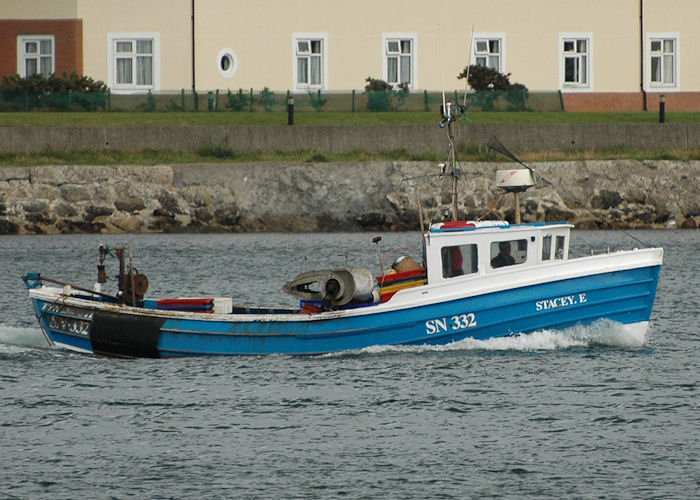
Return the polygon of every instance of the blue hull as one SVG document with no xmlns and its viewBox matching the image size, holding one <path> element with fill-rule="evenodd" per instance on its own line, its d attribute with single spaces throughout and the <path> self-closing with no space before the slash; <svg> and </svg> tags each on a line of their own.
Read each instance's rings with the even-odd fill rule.
<svg viewBox="0 0 700 500">
<path fill-rule="evenodd" d="M 77 305 L 67 306 L 33 299 L 41 327 L 52 343 L 80 351 L 120 356 L 167 357 L 209 355 L 314 354 L 358 349 L 376 345 L 439 345 L 470 338 L 482 340 L 545 329 L 559 329 L 578 324 L 587 324 L 605 318 L 624 324 L 647 322 L 650 318 L 661 266 L 650 266 L 548 282 L 447 301 L 388 311 L 380 306 L 366 308 L 353 314 L 289 315 L 269 314 L 263 318 L 236 314 L 224 319 L 220 316 L 198 319 L 192 315 L 172 316 L 131 308 L 116 312 L 102 308 Z"/>
</svg>

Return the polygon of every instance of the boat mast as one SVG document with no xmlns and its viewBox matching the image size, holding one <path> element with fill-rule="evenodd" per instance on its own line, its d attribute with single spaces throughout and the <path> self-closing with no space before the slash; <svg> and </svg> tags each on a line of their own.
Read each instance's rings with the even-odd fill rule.
<svg viewBox="0 0 700 500">
<path fill-rule="evenodd" d="M 454 141 L 454 135 L 451 119 L 448 122 L 448 134 L 450 145 L 450 162 L 452 182 L 452 221 L 457 221 L 457 180 L 458 178 L 456 174 L 456 163 Z"/>
<path fill-rule="evenodd" d="M 451 176 L 452 180 L 452 221 L 458 221 L 458 209 L 457 188 L 458 180 L 461 176 L 461 171 L 456 164 L 456 155 L 453 126 L 453 122 L 457 117 L 455 113 L 455 107 L 458 113 L 463 113 L 459 106 L 455 106 L 452 101 L 446 101 L 441 108 L 442 119 L 439 124 L 442 128 L 447 128 L 448 139 L 449 143 L 449 156 L 448 160 L 449 168 L 449 172 L 442 171 L 443 173 Z M 443 165 L 443 169 L 446 167 Z"/>
</svg>

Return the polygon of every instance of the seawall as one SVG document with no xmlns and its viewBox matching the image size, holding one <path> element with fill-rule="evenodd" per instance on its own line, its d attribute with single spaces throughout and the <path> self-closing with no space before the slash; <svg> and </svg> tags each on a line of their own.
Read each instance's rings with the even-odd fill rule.
<svg viewBox="0 0 700 500">
<path fill-rule="evenodd" d="M 417 199 L 421 204 L 425 221 L 443 220 L 451 210 L 451 183 L 434 163 L 381 161 L 344 163 L 241 163 L 196 165 L 0 167 L 0 234 L 184 232 L 409 230 L 419 228 Z M 700 227 L 700 162 L 618 160 L 538 163 L 531 165 L 559 189 L 544 185 L 533 188 L 522 195 L 523 221 L 568 220 L 583 228 L 625 228 Z M 513 218 L 513 203 L 510 194 L 494 207 L 501 193 L 495 186 L 495 170 L 514 167 L 506 163 L 462 163 L 463 174 L 458 183 L 459 218 L 479 218 L 493 207 L 491 217 Z"/>
<path fill-rule="evenodd" d="M 378 152 L 400 150 L 411 152 L 446 152 L 447 148 L 445 131 L 437 126 L 437 118 L 435 125 L 371 126 L 194 126 L 74 127 L 0 127 L 0 153 L 41 153 L 46 151 L 159 150 L 192 150 L 209 147 L 225 147 L 237 152 L 314 150 L 319 152 L 340 153 L 359 151 Z M 612 150 L 623 148 L 639 150 L 667 150 L 696 148 L 700 143 L 700 123 L 602 123 L 598 124 L 477 124 L 455 127 L 455 142 L 458 147 L 477 147 L 484 144 L 493 136 L 499 137 L 513 152 L 529 151 Z"/>
</svg>

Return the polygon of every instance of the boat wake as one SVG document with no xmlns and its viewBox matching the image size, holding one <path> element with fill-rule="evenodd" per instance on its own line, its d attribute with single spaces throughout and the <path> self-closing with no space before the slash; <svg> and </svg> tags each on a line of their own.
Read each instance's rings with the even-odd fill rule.
<svg viewBox="0 0 700 500">
<path fill-rule="evenodd" d="M 541 351 L 602 346 L 607 347 L 630 348 L 639 348 L 645 346 L 648 340 L 648 330 L 646 322 L 627 325 L 605 319 L 601 319 L 589 325 L 578 325 L 560 330 L 540 330 L 525 334 L 515 334 L 511 336 L 485 340 L 467 339 L 445 345 L 433 346 L 373 346 L 360 350 L 362 353 L 444 351 L 477 350 L 492 351 Z"/>
<path fill-rule="evenodd" d="M 48 344 L 40 329 L 28 327 L 12 327 L 4 325 L 0 325 L 0 352 L 10 349 L 12 347 L 48 347 Z"/>
</svg>

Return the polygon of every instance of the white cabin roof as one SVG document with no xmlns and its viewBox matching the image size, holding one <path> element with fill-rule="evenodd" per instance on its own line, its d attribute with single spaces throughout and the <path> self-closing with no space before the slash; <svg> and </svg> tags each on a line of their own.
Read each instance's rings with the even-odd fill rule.
<svg viewBox="0 0 700 500">
<path fill-rule="evenodd" d="M 470 231 L 489 229 L 500 230 L 527 229 L 540 231 L 546 227 L 564 227 L 573 228 L 574 226 L 566 221 L 558 222 L 541 222 L 514 224 L 510 224 L 509 222 L 500 220 L 485 220 L 483 221 L 450 221 L 435 223 L 431 224 L 429 231 L 431 233 L 448 233 Z"/>
<path fill-rule="evenodd" d="M 486 221 L 451 221 L 432 224 L 424 236 L 426 259 L 428 266 L 428 282 L 432 283 L 494 272 L 502 272 L 506 269 L 535 266 L 551 260 L 568 260 L 569 237 L 570 229 L 575 227 L 567 222 L 544 222 L 511 224 L 506 221 L 488 220 Z"/>
</svg>

